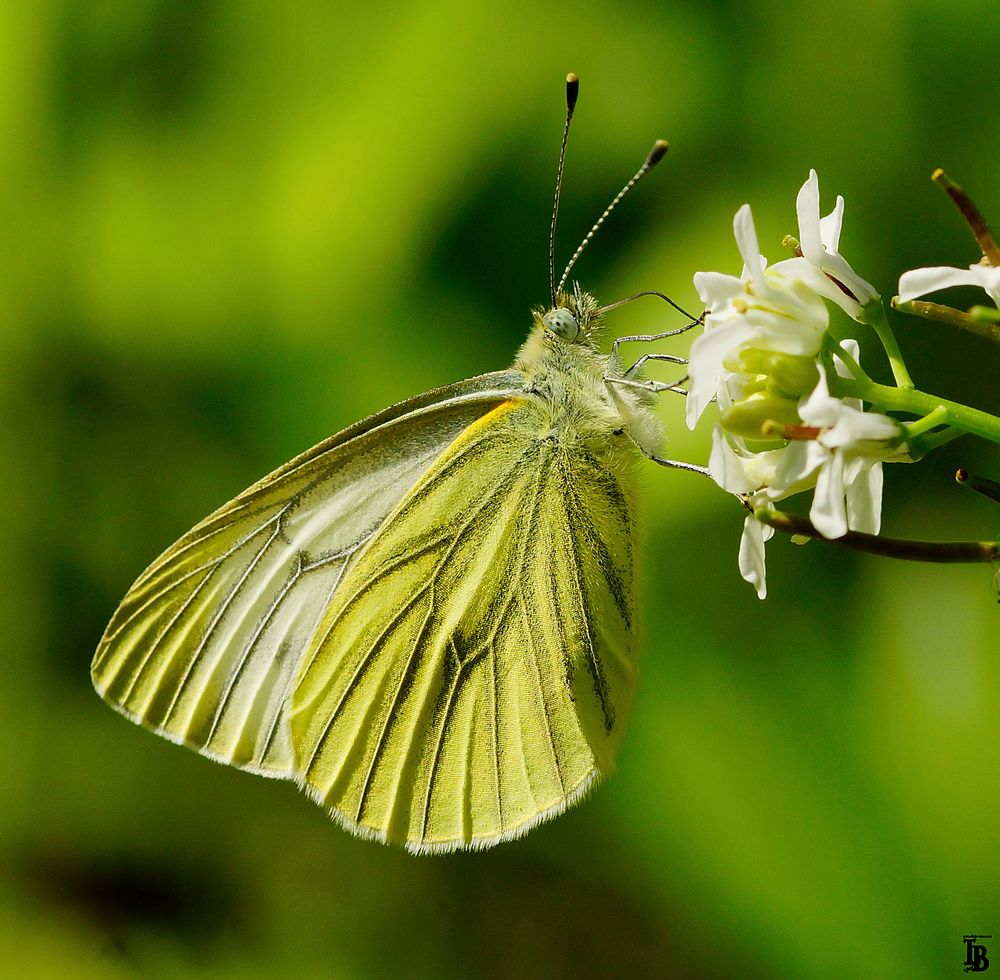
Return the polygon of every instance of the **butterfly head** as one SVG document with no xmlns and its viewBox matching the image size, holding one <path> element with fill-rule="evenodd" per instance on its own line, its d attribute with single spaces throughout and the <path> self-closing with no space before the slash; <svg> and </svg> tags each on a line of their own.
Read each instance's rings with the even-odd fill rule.
<svg viewBox="0 0 1000 980">
<path fill-rule="evenodd" d="M 598 319 L 598 305 L 595 299 L 587 293 L 582 292 L 574 282 L 573 293 L 560 292 L 554 305 L 546 312 L 543 307 L 535 310 L 535 321 L 552 339 L 568 344 L 583 343 L 592 338 Z"/>
<path fill-rule="evenodd" d="M 580 325 L 575 315 L 568 309 L 564 307 L 559 307 L 550 310 L 543 316 L 542 321 L 546 329 L 556 336 L 568 342 L 572 342 L 576 340 L 580 332 Z"/>
</svg>

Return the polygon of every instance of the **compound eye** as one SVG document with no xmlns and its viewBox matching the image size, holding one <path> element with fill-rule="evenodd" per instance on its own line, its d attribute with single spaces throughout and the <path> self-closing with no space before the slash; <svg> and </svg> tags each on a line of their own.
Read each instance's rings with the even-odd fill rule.
<svg viewBox="0 0 1000 980">
<path fill-rule="evenodd" d="M 579 324 L 576 318 L 567 308 L 557 308 L 549 311 L 543 318 L 544 326 L 558 337 L 571 342 L 575 340 L 579 333 Z"/>
</svg>

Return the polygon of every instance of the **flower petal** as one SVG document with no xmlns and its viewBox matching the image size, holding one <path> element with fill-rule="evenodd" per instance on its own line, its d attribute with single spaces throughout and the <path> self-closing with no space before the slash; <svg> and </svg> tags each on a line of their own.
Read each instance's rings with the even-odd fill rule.
<svg viewBox="0 0 1000 980">
<path fill-rule="evenodd" d="M 824 537 L 835 538 L 843 536 L 848 528 L 845 502 L 844 457 L 842 453 L 834 453 L 826 464 L 819 471 L 812 505 L 809 513 L 810 519 L 816 528 Z"/>
<path fill-rule="evenodd" d="M 976 278 L 979 285 L 989 294 L 995 305 L 1000 306 L 1000 267 L 995 267 L 979 264 L 971 267 L 970 270 Z"/>
<path fill-rule="evenodd" d="M 836 399 L 832 398 L 830 394 L 824 366 L 818 364 L 819 376 L 816 386 L 808 396 L 800 400 L 798 408 L 799 414 L 805 424 L 821 428 L 835 424 L 839 414 L 840 402 Z"/>
<path fill-rule="evenodd" d="M 820 208 L 819 185 L 817 173 L 811 169 L 808 178 L 801 188 L 796 199 L 796 207 L 799 229 L 799 243 L 803 255 L 810 264 L 821 267 L 826 257 L 826 251 L 822 244 L 819 214 Z"/>
<path fill-rule="evenodd" d="M 775 501 L 810 488 L 815 484 L 815 474 L 828 459 L 830 454 L 817 440 L 792 440 L 783 448 L 756 454 L 744 462 L 744 470 L 748 480 L 764 488 L 767 498 Z"/>
<path fill-rule="evenodd" d="M 749 204 L 744 204 L 736 213 L 733 224 L 736 241 L 746 269 L 756 285 L 760 287 L 764 286 L 764 279 L 758 240 Z"/>
<path fill-rule="evenodd" d="M 718 425 L 713 431 L 711 452 L 709 462 L 709 472 L 713 480 L 722 488 L 731 493 L 738 494 L 748 493 L 758 488 L 745 473 L 742 459 L 734 452 Z"/>
<path fill-rule="evenodd" d="M 836 253 L 839 249 L 839 242 L 843 221 L 845 202 L 842 196 L 838 195 L 835 210 L 819 221 L 821 242 L 828 251 Z"/>
<path fill-rule="evenodd" d="M 726 274 L 715 272 L 697 272 L 694 276 L 694 285 L 703 303 L 710 309 L 716 309 L 726 304 L 732 299 L 743 292 L 745 284 L 740 278 Z"/>
<path fill-rule="evenodd" d="M 839 197 L 834 211 L 824 219 L 820 220 L 820 202 L 818 177 L 815 170 L 810 170 L 810 174 L 797 195 L 796 208 L 799 224 L 800 246 L 803 257 L 829 278 L 832 289 L 826 288 L 818 290 L 856 319 L 860 319 L 865 305 L 879 296 L 871 284 L 857 275 L 849 264 L 838 252 L 844 207 L 843 199 Z"/>
<path fill-rule="evenodd" d="M 965 269 L 950 267 L 929 267 L 908 271 L 901 276 L 899 284 L 899 302 L 906 302 L 927 293 L 954 286 L 969 285 L 980 287 L 986 291 L 996 305 L 1000 307 L 1000 268 L 978 264 Z"/>
<path fill-rule="evenodd" d="M 738 560 L 741 574 L 746 581 L 755 586 L 759 599 L 765 599 L 766 593 L 765 542 L 774 534 L 774 529 L 760 522 L 749 514 L 745 519 Z"/>
<path fill-rule="evenodd" d="M 926 267 L 905 272 L 900 278 L 898 290 L 900 302 L 905 302 L 934 291 L 961 285 L 981 285 L 972 269 L 963 269 L 952 267 Z"/>
<path fill-rule="evenodd" d="M 851 529 L 877 535 L 880 529 L 883 482 L 883 470 L 881 462 L 877 462 L 873 466 L 867 467 L 851 482 L 847 489 L 847 504 L 848 524 Z"/>
<path fill-rule="evenodd" d="M 751 327 L 743 318 L 732 320 L 713 330 L 707 330 L 694 341 L 689 352 L 689 369 L 690 381 L 686 398 L 686 421 L 689 428 L 693 429 L 702 413 L 717 392 L 723 361 L 727 354 L 749 340 L 753 334 Z"/>
<path fill-rule="evenodd" d="M 856 276 L 844 260 L 838 255 L 825 258 L 823 267 L 813 265 L 804 257 L 793 257 L 774 264 L 768 271 L 798 278 L 814 292 L 838 305 L 853 318 L 857 318 L 863 305 L 844 292 L 838 282 L 852 281 L 859 292 L 852 291 L 856 297 L 860 293 L 865 293 L 869 299 L 876 295 L 872 287 Z M 836 265 L 839 272 L 834 274 L 836 282 L 826 273 Z"/>
</svg>

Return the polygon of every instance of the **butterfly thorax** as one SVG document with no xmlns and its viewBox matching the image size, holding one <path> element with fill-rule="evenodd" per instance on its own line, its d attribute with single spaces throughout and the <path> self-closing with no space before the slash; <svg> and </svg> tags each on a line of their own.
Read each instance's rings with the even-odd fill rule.
<svg viewBox="0 0 1000 980">
<path fill-rule="evenodd" d="M 592 452 L 612 451 L 617 455 L 623 448 L 624 436 L 630 436 L 635 443 L 652 453 L 658 449 L 661 435 L 660 423 L 652 412 L 650 396 L 640 389 L 616 384 L 623 374 L 616 358 L 602 352 L 595 343 L 600 330 L 600 320 L 594 314 L 598 305 L 589 294 L 578 293 L 576 297 L 559 296 L 564 305 L 549 311 L 534 310 L 534 327 L 515 358 L 514 367 L 526 377 L 526 393 L 535 397 L 540 409 L 541 437 L 552 439 L 566 446 L 582 445 Z M 571 340 L 550 328 L 555 314 L 566 313 L 580 325 Z"/>
</svg>

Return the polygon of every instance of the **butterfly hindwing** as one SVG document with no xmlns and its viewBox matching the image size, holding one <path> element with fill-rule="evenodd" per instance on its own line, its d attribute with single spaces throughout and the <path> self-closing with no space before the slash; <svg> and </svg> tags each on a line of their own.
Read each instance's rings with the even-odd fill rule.
<svg viewBox="0 0 1000 980">
<path fill-rule="evenodd" d="M 547 437 L 551 424 L 531 398 L 512 398 L 475 422 L 449 446 L 388 517 L 351 566 L 318 627 L 312 648 L 302 661 L 292 697 L 292 731 L 300 777 L 309 793 L 356 833 L 403 843 L 415 851 L 486 845 L 518 834 L 561 810 L 610 767 L 633 694 L 631 508 L 616 476 L 584 448 Z"/>
<path fill-rule="evenodd" d="M 287 705 L 290 685 L 324 612 L 338 594 L 356 555 L 439 454 L 475 421 L 524 387 L 521 375 L 512 371 L 486 375 L 423 394 L 361 421 L 291 461 L 212 514 L 158 558 L 133 585 L 108 626 L 91 666 L 95 687 L 111 704 L 137 722 L 221 761 L 268 775 L 294 778 L 296 759 L 290 739 Z"/>
</svg>

